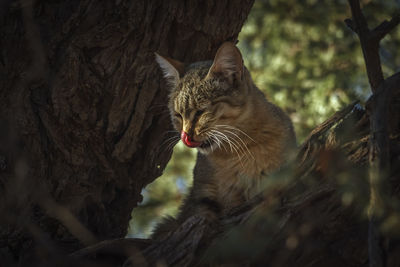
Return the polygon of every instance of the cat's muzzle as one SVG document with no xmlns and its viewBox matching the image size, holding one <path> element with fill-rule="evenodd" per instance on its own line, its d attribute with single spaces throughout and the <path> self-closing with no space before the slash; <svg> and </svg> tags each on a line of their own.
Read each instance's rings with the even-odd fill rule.
<svg viewBox="0 0 400 267">
<path fill-rule="evenodd" d="M 185 131 L 181 131 L 181 139 L 184 144 L 189 147 L 193 148 L 201 146 L 204 143 L 202 142 L 198 142 L 193 140 Z"/>
</svg>

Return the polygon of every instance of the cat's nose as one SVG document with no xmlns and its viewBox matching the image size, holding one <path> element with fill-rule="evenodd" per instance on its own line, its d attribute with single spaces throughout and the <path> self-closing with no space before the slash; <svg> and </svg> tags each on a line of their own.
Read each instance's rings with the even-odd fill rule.
<svg viewBox="0 0 400 267">
<path fill-rule="evenodd" d="M 187 146 L 192 148 L 197 147 L 201 145 L 201 142 L 197 142 L 192 139 L 185 131 L 181 131 L 181 139 L 183 143 Z"/>
</svg>

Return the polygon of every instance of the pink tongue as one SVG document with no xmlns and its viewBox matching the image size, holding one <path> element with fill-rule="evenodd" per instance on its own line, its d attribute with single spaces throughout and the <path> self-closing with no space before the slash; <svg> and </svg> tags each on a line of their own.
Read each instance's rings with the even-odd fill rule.
<svg viewBox="0 0 400 267">
<path fill-rule="evenodd" d="M 187 146 L 192 148 L 197 147 L 201 145 L 201 142 L 196 142 L 192 140 L 190 140 L 190 138 L 186 132 L 182 131 L 181 134 L 181 139 L 186 146 L 187 144 Z"/>
</svg>

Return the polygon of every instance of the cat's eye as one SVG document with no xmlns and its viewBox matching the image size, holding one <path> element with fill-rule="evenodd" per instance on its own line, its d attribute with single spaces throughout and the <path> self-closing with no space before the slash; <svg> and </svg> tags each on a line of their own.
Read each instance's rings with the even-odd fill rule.
<svg viewBox="0 0 400 267">
<path fill-rule="evenodd" d="M 197 118 L 201 116 L 204 112 L 206 110 L 197 110 L 194 117 Z"/>
<path fill-rule="evenodd" d="M 175 113 L 174 116 L 176 119 L 182 120 L 182 116 L 178 113 Z"/>
</svg>

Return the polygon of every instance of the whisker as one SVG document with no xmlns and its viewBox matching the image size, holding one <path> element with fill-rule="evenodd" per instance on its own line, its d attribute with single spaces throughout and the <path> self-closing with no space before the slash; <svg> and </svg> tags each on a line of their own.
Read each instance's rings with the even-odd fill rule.
<svg viewBox="0 0 400 267">
<path fill-rule="evenodd" d="M 180 137 L 175 135 L 176 136 L 169 137 L 168 139 L 164 140 L 162 144 L 159 146 L 165 146 L 163 150 L 162 151 L 162 152 L 167 151 L 173 148 L 176 143 L 180 140 Z"/>
<path fill-rule="evenodd" d="M 173 149 L 177 142 L 179 142 L 179 138 L 178 140 L 171 141 L 167 147 L 167 150 L 169 150 Z"/>
<path fill-rule="evenodd" d="M 214 134 L 218 135 L 225 140 L 226 140 L 229 145 L 231 149 L 231 152 L 233 152 L 232 142 L 231 142 L 227 136 L 222 133 L 218 132 L 220 131 L 215 130 L 211 130 L 209 131 L 216 133 Z"/>
<path fill-rule="evenodd" d="M 209 138 L 208 138 L 204 141 L 208 143 L 212 151 L 213 151 L 213 147 L 211 142 Z"/>
<path fill-rule="evenodd" d="M 214 141 L 218 146 L 220 148 L 221 148 L 220 143 L 218 139 L 215 139 L 213 135 L 209 133 L 205 133 L 205 134 L 207 137 L 206 141 L 212 146 L 211 141 L 210 143 L 210 139 Z"/>
<path fill-rule="evenodd" d="M 180 139 L 179 136 L 175 136 L 175 135 L 171 137 L 170 137 L 167 139 L 162 142 L 164 143 L 161 143 L 160 147 L 161 146 L 173 139 L 178 138 L 176 139 Z"/>
<path fill-rule="evenodd" d="M 237 130 L 238 131 L 247 137 L 252 141 L 255 143 L 257 143 L 256 141 L 245 132 L 238 128 L 233 126 L 227 125 L 216 125 L 216 127 L 224 127 L 229 128 L 233 130 Z"/>
<path fill-rule="evenodd" d="M 241 148 L 240 149 L 243 154 L 244 153 L 246 152 L 242 147 L 240 143 L 234 139 L 232 140 L 226 135 L 220 131 L 216 130 L 213 131 L 215 131 L 223 137 L 229 144 L 230 145 L 232 145 L 237 149 Z M 233 153 L 232 149 L 231 150 Z"/>
<path fill-rule="evenodd" d="M 226 129 L 221 129 L 221 131 L 229 132 L 230 134 L 235 136 L 240 142 L 244 147 L 247 151 L 250 156 L 255 160 L 255 158 L 254 156 L 249 149 L 247 145 L 240 136 L 233 132 Z M 252 141 L 257 144 L 257 142 L 247 134 L 243 131 L 233 126 L 227 125 L 216 125 L 223 128 L 227 128 L 234 131 L 238 131 L 238 133 L 241 133 L 247 137 Z M 234 136 L 233 139 L 235 139 Z"/>
<path fill-rule="evenodd" d="M 177 143 L 178 143 L 180 139 L 172 141 L 171 141 L 167 147 L 166 149 L 167 151 L 172 150 L 173 150 L 173 149 Z"/>
<path fill-rule="evenodd" d="M 235 136 L 243 145 L 246 149 L 249 154 L 253 159 L 254 161 L 255 159 L 253 155 L 246 144 L 238 135 L 231 131 L 227 130 L 224 131 L 227 132 Z"/>
<path fill-rule="evenodd" d="M 212 144 L 210 140 L 214 141 L 214 144 L 215 142 L 220 149 L 221 149 L 221 141 L 216 137 L 212 134 L 210 133 L 205 133 L 207 137 L 207 140 L 210 145 L 212 150 L 213 150 Z"/>
<path fill-rule="evenodd" d="M 245 152 L 241 146 L 237 142 L 237 141 L 229 139 L 229 137 L 221 132 L 217 130 L 209 130 L 213 132 L 215 136 L 219 136 L 220 137 L 229 144 L 229 145 L 233 154 L 234 150 L 237 155 L 239 160 L 242 167 L 243 169 L 244 167 L 244 165 L 242 161 L 243 155 L 245 155 Z M 238 153 L 240 152 L 237 150 L 239 150 L 243 153 Z"/>
<path fill-rule="evenodd" d="M 242 158 L 244 156 L 248 157 L 247 156 L 247 153 L 254 161 L 255 159 L 253 155 L 250 151 L 247 146 L 244 142 L 239 136 L 234 133 L 231 132 L 231 131 L 227 131 L 233 135 L 231 139 L 227 138 L 230 140 L 239 147 L 238 149 L 242 152 L 242 156 L 238 155 L 239 158 L 240 156 L 240 160 L 243 167 Z M 240 141 L 240 142 L 234 138 L 236 136 Z M 217 131 L 219 132 L 222 134 L 223 134 L 221 131 Z M 224 130 L 222 131 L 226 131 L 228 130 Z M 226 136 L 226 137 L 228 136 L 224 134 Z M 215 128 L 214 126 L 213 128 Z"/>
<path fill-rule="evenodd" d="M 214 136 L 214 135 L 210 133 L 206 133 L 207 136 L 216 143 L 219 148 L 221 149 L 221 144 L 222 146 L 226 151 L 226 148 L 225 147 L 221 141 L 222 140 L 219 140 L 217 136 Z"/>
</svg>

